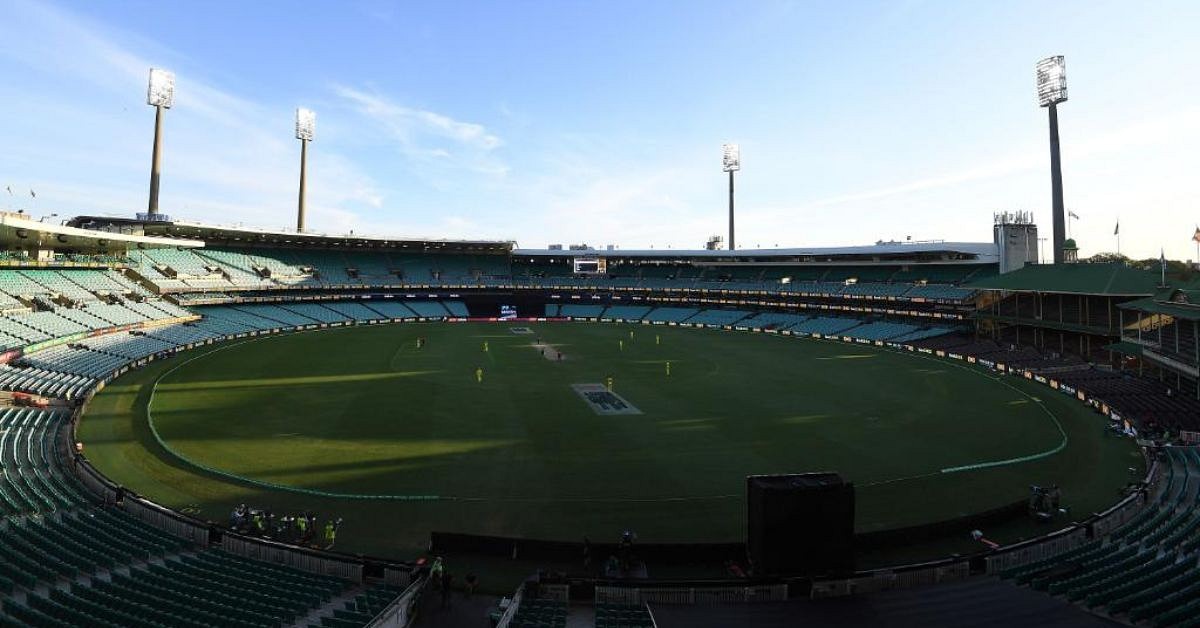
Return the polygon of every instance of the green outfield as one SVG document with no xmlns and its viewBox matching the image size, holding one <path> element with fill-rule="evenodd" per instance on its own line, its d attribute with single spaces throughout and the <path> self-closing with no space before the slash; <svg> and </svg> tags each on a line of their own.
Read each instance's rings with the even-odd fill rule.
<svg viewBox="0 0 1200 628">
<path fill-rule="evenodd" d="M 284 512 L 305 509 L 346 518 L 340 549 L 404 557 L 424 546 L 431 530 L 572 540 L 614 538 L 623 529 L 634 529 L 645 542 L 743 540 L 745 475 L 834 470 L 857 483 L 858 529 L 868 531 L 942 520 L 1027 498 L 1030 484 L 1059 484 L 1076 517 L 1109 506 L 1141 462 L 1132 442 L 1103 434 L 1104 419 L 1068 396 L 1025 380 L 996 376 L 962 363 L 838 342 L 658 326 L 570 323 L 364 325 L 236 341 L 185 353 L 120 377 L 95 398 L 82 422 L 79 437 L 90 460 L 111 479 L 166 505 L 221 522 L 240 501 Z M 572 385 L 605 383 L 612 377 L 614 390 L 641 414 L 598 415 Z M 1018 522 L 988 533 L 1001 542 L 1047 530 Z M 147 406 L 169 452 L 158 444 L 146 420 Z M 551 348 L 549 357 L 533 346 L 540 337 Z M 433 496 L 437 499 L 406 501 L 404 496 Z M 948 547 L 972 548 L 961 538 Z M 533 334 L 512 333 L 522 325 Z"/>
</svg>

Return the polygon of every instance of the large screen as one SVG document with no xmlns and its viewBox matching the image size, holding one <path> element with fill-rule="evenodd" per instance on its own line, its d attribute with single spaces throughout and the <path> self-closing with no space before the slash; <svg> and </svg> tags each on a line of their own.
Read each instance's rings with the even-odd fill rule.
<svg viewBox="0 0 1200 628">
<path fill-rule="evenodd" d="M 574 274 L 602 274 L 606 272 L 606 263 L 604 258 L 592 257 L 578 257 L 573 259 L 574 265 Z"/>
<path fill-rule="evenodd" d="M 517 308 L 512 305 L 504 304 L 500 306 L 500 320 L 509 320 L 517 318 Z"/>
</svg>

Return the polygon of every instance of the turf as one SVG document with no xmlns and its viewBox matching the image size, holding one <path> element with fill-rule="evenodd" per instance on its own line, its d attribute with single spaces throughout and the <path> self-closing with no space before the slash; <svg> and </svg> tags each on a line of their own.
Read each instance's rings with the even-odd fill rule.
<svg viewBox="0 0 1200 628">
<path fill-rule="evenodd" d="M 1110 506 L 1141 460 L 1131 442 L 1103 434 L 1103 419 L 1071 398 L 1023 379 L 995 376 L 961 363 L 836 342 L 680 328 L 574 323 L 532 325 L 534 336 L 513 335 L 506 323 L 363 326 L 238 341 L 183 354 L 119 378 L 94 399 L 80 427 L 87 455 L 110 478 L 161 503 L 221 522 L 236 503 L 269 506 L 279 512 L 309 509 L 347 519 L 338 543 L 345 550 L 403 557 L 423 547 L 431 530 L 575 540 L 585 535 L 602 539 L 633 528 L 644 541 L 732 541 L 744 537 L 744 477 L 748 474 L 836 470 L 857 484 L 857 528 L 869 531 L 936 521 L 1000 506 L 1027 497 L 1030 484 L 1058 483 L 1077 516 Z M 617 392 L 644 413 L 639 415 L 597 416 L 570 388 L 571 383 L 603 383 L 610 376 Z M 324 497 L 230 481 L 198 470 L 157 446 L 145 420 L 153 389 L 153 423 L 170 448 L 191 461 L 262 482 L 344 495 Z M 1064 451 L 1033 461 L 953 473 L 943 469 L 1052 451 L 1062 440 L 1068 438 Z M 1020 522 L 988 534 L 1001 542 L 1046 531 Z M 538 337 L 560 348 L 566 360 L 547 360 L 529 345 Z M 416 502 L 350 496 L 436 495 L 442 499 Z M 972 550 L 965 536 L 943 549 Z"/>
</svg>

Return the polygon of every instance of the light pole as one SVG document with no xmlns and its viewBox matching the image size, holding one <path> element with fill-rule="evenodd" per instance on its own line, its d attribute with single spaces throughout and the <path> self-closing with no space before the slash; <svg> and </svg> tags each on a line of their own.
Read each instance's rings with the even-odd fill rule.
<svg viewBox="0 0 1200 628">
<path fill-rule="evenodd" d="M 156 68 L 150 68 L 147 97 L 147 104 L 155 108 L 155 126 L 149 196 L 147 213 L 150 220 L 155 220 L 159 212 L 159 197 L 161 166 L 161 140 L 163 111 L 173 105 L 175 81 L 175 75 L 171 72 Z"/>
<path fill-rule="evenodd" d="M 1062 263 L 1064 255 L 1063 250 L 1065 239 L 1065 218 L 1057 109 L 1057 105 L 1067 101 L 1067 89 L 1064 57 L 1060 55 L 1043 59 L 1035 65 L 1038 101 L 1040 106 L 1048 108 L 1051 162 L 1053 245 L 1053 263 Z"/>
<path fill-rule="evenodd" d="M 728 250 L 735 250 L 734 194 L 734 173 L 740 169 L 740 145 L 727 143 L 722 146 L 723 152 L 723 171 L 727 172 L 729 176 L 729 227 Z"/>
<path fill-rule="evenodd" d="M 306 159 L 308 143 L 314 139 L 315 133 L 315 113 L 311 110 L 304 108 L 297 108 L 295 119 L 295 137 L 302 143 L 301 156 L 298 201 L 297 232 L 303 232 L 305 228 L 306 176 Z"/>
</svg>

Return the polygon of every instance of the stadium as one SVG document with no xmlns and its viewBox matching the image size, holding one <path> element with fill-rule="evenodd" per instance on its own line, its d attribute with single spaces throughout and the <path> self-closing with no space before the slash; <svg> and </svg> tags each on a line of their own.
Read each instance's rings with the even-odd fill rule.
<svg viewBox="0 0 1200 628">
<path fill-rule="evenodd" d="M 895 240 L 812 247 L 735 247 L 734 179 L 741 166 L 739 146 L 724 145 L 722 168 L 729 178 L 728 239 L 713 236 L 704 248 L 525 247 L 512 240 L 319 233 L 306 225 L 306 162 L 316 114 L 299 108 L 293 122 L 302 153 L 295 230 L 222 224 L 197 211 L 175 218 L 159 208 L 162 113 L 174 106 L 174 74 L 151 69 L 147 102 L 156 112 L 149 203 L 146 212 L 63 212 L 60 222 L 0 210 L 0 626 L 211 626 L 597 628 L 844 626 L 1200 626 L 1200 277 L 1195 264 L 1080 259 L 1063 200 L 1057 109 L 1067 98 L 1063 57 L 1049 57 L 1036 66 L 1038 103 L 1049 110 L 1052 186 L 1049 237 L 1026 210 L 969 216 L 993 235 L 987 241 Z"/>
</svg>

